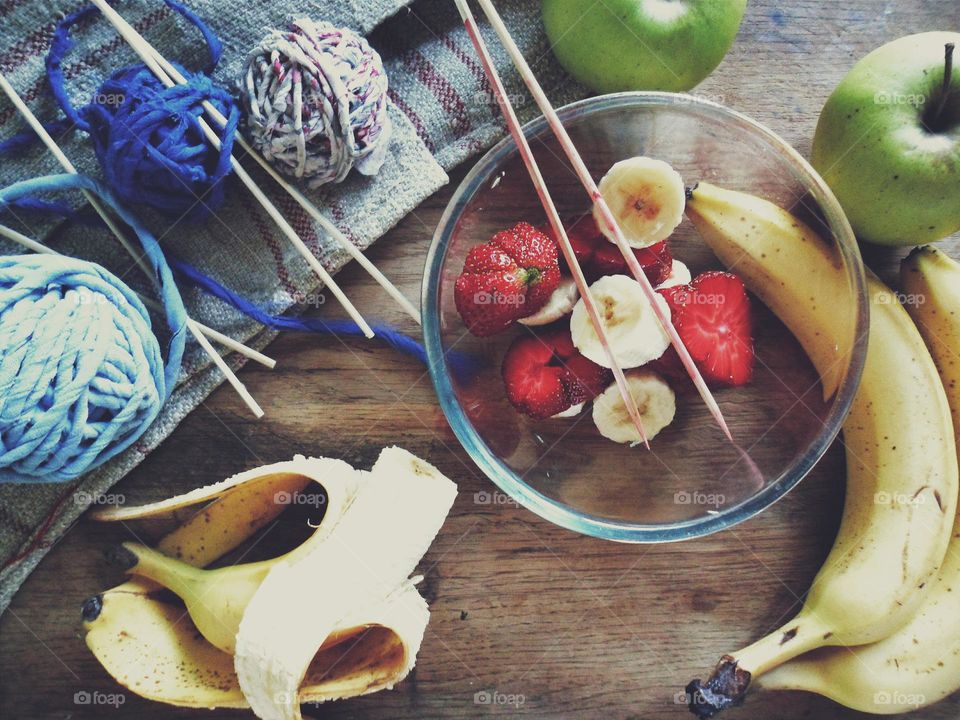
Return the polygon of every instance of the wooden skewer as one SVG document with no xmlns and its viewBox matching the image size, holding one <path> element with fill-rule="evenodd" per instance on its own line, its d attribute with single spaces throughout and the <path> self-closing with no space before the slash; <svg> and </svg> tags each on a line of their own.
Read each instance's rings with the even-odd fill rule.
<svg viewBox="0 0 960 720">
<path fill-rule="evenodd" d="M 215 333 L 217 339 L 233 349 L 271 368 L 275 366 L 274 360 L 220 333 L 200 324 L 188 317 L 187 326 L 205 352 L 220 370 L 254 415 L 259 418 L 264 415 L 262 408 L 204 336 L 204 331 Z M 0 73 L 0 87 L 68 173 L 77 174 L 76 168 L 49 134 L 2 73 Z M 84 196 L 100 216 L 147 277 L 153 279 L 153 273 L 129 242 L 122 230 L 98 198 L 91 192 L 84 190 Z M 17 232 L 18 237 L 7 234 L 8 238 L 35 250 L 37 243 Z M 23 239 L 33 244 L 24 244 Z"/>
<path fill-rule="evenodd" d="M 311 252 L 293 228 L 237 160 L 231 154 L 231 164 L 235 174 L 248 189 L 319 278 L 323 281 L 368 339 L 374 337 L 374 332 L 319 261 Z M 152 53 L 145 51 L 135 40 L 134 35 L 140 36 L 128 25 L 129 31 L 124 29 L 125 22 L 122 17 L 107 4 L 105 0 L 92 0 L 93 4 L 106 16 L 141 58 L 146 65 L 167 88 L 176 84 L 162 69 Z M 221 148 L 220 138 L 203 118 L 197 118 L 198 124 L 211 144 L 217 149 Z"/>
<path fill-rule="evenodd" d="M 655 291 L 627 242 L 615 218 L 553 107 L 492 3 L 491 0 L 477 0 L 554 133 L 585 189 L 600 212 L 632 274 L 643 290 L 691 379 L 709 410 L 728 439 L 733 440 L 728 426 L 716 401 L 667 314 L 655 301 Z M 465 19 L 467 30 L 478 38 L 475 21 Z M 458 6 L 468 9 L 465 0 L 455 0 Z M 501 98 L 506 99 L 501 89 Z"/>
<path fill-rule="evenodd" d="M 220 355 L 216 352 L 195 322 L 188 320 L 187 327 L 201 346 L 215 363 L 257 418 L 262 417 L 264 413 L 256 401 L 226 364 Z M 34 252 L 52 255 L 59 255 L 61 254 L 23 234 L 4 225 L 0 224 L 0 235 Z M 156 308 L 160 306 L 152 299 L 140 297 L 146 304 Z"/>
<path fill-rule="evenodd" d="M 477 30 L 476 22 L 466 0 L 455 0 L 456 4 L 488 78 L 493 88 L 508 126 L 535 187 L 554 233 L 560 241 L 560 248 L 571 271 L 594 329 L 598 336 L 614 375 L 615 380 L 630 417 L 638 431 L 641 439 L 649 450 L 649 443 L 635 399 L 629 389 L 623 372 L 612 351 L 598 308 L 587 283 L 541 172 L 536 161 L 484 41 Z"/>
<path fill-rule="evenodd" d="M 348 252 L 351 256 L 400 306 L 417 324 L 421 324 L 420 312 L 378 268 L 298 189 L 285 178 L 254 148 L 238 133 L 235 140 L 261 167 L 276 182 L 313 218 L 323 230 Z M 187 78 L 112 7 L 108 5 L 100 9 L 119 33 L 146 63 L 148 55 L 157 66 L 147 65 L 164 84 L 187 84 Z M 206 115 L 222 128 L 226 125 L 227 119 L 210 101 L 204 101 L 203 105 Z"/>
</svg>

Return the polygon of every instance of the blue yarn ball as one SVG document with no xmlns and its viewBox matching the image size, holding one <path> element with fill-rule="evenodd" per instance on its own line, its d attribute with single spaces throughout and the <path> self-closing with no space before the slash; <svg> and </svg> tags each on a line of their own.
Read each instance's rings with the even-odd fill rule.
<svg viewBox="0 0 960 720">
<path fill-rule="evenodd" d="M 135 443 L 158 414 L 167 395 L 161 349 L 142 301 L 119 278 L 96 264 L 63 256 L 28 255 L 0 257 L 0 481 L 43 482 L 71 480 Z"/>
<path fill-rule="evenodd" d="M 101 86 L 90 104 L 80 110 L 86 122 L 108 185 L 122 200 L 131 205 L 145 204 L 166 214 L 191 219 L 201 218 L 222 204 L 226 189 L 223 180 L 232 170 L 230 159 L 239 118 L 239 110 L 231 95 L 202 73 L 192 73 L 178 66 L 189 83 L 167 88 L 142 64 L 116 70 Z M 211 102 L 228 120 L 226 127 L 217 131 L 222 143 L 220 150 L 214 149 L 197 121 L 204 115 L 204 100 Z"/>
</svg>

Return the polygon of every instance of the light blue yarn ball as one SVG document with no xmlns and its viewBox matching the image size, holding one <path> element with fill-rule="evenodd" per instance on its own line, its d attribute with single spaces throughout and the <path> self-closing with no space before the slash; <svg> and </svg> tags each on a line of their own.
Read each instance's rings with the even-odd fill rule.
<svg viewBox="0 0 960 720">
<path fill-rule="evenodd" d="M 118 277 L 94 263 L 62 256 L 24 255 L 0 257 L 0 481 L 51 482 L 74 479 L 135 443 L 158 414 L 167 395 L 162 354 L 144 304 Z"/>
</svg>

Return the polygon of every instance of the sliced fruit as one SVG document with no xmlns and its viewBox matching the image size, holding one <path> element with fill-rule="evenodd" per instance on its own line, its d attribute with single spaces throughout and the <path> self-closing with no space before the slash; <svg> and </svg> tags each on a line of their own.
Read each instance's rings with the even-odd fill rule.
<svg viewBox="0 0 960 720">
<path fill-rule="evenodd" d="M 682 221 L 686 200 L 683 179 L 668 163 L 648 157 L 638 156 L 615 163 L 599 182 L 599 190 L 614 216 L 628 244 L 635 248 L 644 248 L 665 240 Z M 602 233 L 612 242 L 615 236 L 613 231 L 606 223 L 598 208 L 594 208 L 594 218 Z"/>
<path fill-rule="evenodd" d="M 588 214 L 564 225 L 576 257 L 587 279 L 593 281 L 607 275 L 618 274 L 630 274 L 626 262 L 616 245 L 610 242 L 600 231 L 592 215 Z M 667 278 L 672 268 L 672 254 L 666 241 L 643 248 L 634 248 L 633 253 L 652 285 L 657 286 Z"/>
<path fill-rule="evenodd" d="M 675 395 L 669 385 L 656 373 L 645 369 L 636 369 L 625 374 L 629 391 L 636 402 L 648 440 L 652 440 L 659 432 L 673 421 L 676 409 Z M 594 400 L 593 409 L 593 419 L 600 434 L 617 443 L 640 443 L 642 439 L 630 417 L 623 399 L 616 384 L 613 384 Z"/>
<path fill-rule="evenodd" d="M 669 287 L 659 291 L 670 306 L 674 324 L 683 342 L 707 383 L 731 386 L 744 385 L 751 380 L 755 361 L 749 300 L 742 280 L 733 274 L 713 271 L 701 274 L 688 285 Z M 658 365 L 672 375 L 682 373 L 682 368 L 674 350 L 670 349 Z"/>
<path fill-rule="evenodd" d="M 575 282 L 572 278 L 564 277 L 560 281 L 545 305 L 534 314 L 519 319 L 519 323 L 532 327 L 546 325 L 558 320 L 572 311 L 579 297 L 579 293 Z"/>
<path fill-rule="evenodd" d="M 586 403 L 581 402 L 572 406 L 566 410 L 553 416 L 552 419 L 567 419 L 579 416 L 583 410 Z"/>
<path fill-rule="evenodd" d="M 555 328 L 536 335 L 528 335 L 517 338 L 507 351 L 502 364 L 502 374 L 508 399 L 517 410 L 534 418 L 543 419 L 562 413 L 574 405 L 590 400 L 603 390 L 611 379 L 610 371 L 583 357 L 574 346 L 567 328 Z"/>
<path fill-rule="evenodd" d="M 613 353 L 618 363 L 624 368 L 637 367 L 660 357 L 670 344 L 669 338 L 657 319 L 653 306 L 649 303 L 640 286 L 635 280 L 624 275 L 612 275 L 600 279 L 590 286 L 590 292 L 600 311 L 603 324 Z M 571 314 L 570 326 L 573 343 L 583 356 L 606 368 L 608 361 L 599 337 L 593 327 L 586 310 L 585 304 L 581 298 Z M 659 294 L 656 301 L 662 304 L 664 310 L 669 316 L 669 306 Z"/>
<path fill-rule="evenodd" d="M 681 285 L 685 285 L 690 283 L 693 278 L 689 269 L 685 264 L 678 260 L 674 259 L 671 266 L 671 272 L 663 282 L 656 286 L 656 289 L 664 289 Z"/>
<path fill-rule="evenodd" d="M 519 223 L 511 229 L 498 233 L 487 243 L 476 246 L 469 251 L 462 271 L 456 282 L 454 296 L 456 307 L 469 331 L 477 337 L 487 337 L 502 332 L 520 318 L 534 314 L 546 304 L 560 281 L 557 247 L 553 240 L 527 223 Z"/>
</svg>

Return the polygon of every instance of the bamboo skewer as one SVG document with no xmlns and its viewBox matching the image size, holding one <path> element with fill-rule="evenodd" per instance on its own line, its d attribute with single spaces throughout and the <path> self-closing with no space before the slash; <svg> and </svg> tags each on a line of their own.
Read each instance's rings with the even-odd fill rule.
<svg viewBox="0 0 960 720">
<path fill-rule="evenodd" d="M 243 149 L 256 159 L 267 171 L 296 201 L 362 265 L 419 324 L 420 314 L 389 280 L 303 195 L 280 177 L 278 173 L 237 133 L 236 140 Z M 373 332 L 316 258 L 312 254 L 292 228 L 235 158 L 231 157 L 232 166 L 236 174 L 263 206 L 311 267 L 330 289 L 368 338 L 373 337 Z M 92 0 L 93 4 L 99 9 L 158 79 L 167 87 L 186 83 L 186 78 L 174 67 L 114 9 L 103 0 Z M 203 102 L 205 113 L 221 128 L 226 124 L 226 119 L 210 102 Z M 219 149 L 220 145 L 219 137 L 201 117 L 198 122 L 212 144 Z"/>
<path fill-rule="evenodd" d="M 474 45 L 489 80 L 492 86 L 511 133 L 529 173 L 555 235 L 560 241 L 560 248 L 570 269 L 594 329 L 597 333 L 613 372 L 616 383 L 629 414 L 645 445 L 649 450 L 649 443 L 635 399 L 630 392 L 623 372 L 612 351 L 598 308 L 587 283 L 541 172 L 533 154 L 484 42 L 477 29 L 476 23 L 466 0 L 455 0 L 469 36 Z"/>
<path fill-rule="evenodd" d="M 204 336 L 205 332 L 211 333 L 216 339 L 232 349 L 272 369 L 276 365 L 273 359 L 187 317 L 187 327 L 205 352 L 222 373 L 257 419 L 264 415 L 264 411 L 218 353 Z M 78 174 L 76 168 L 49 134 L 2 73 L 0 73 L 0 87 L 68 174 Z M 129 242 L 122 230 L 98 198 L 91 192 L 82 190 L 85 197 L 147 277 L 153 279 L 153 273 Z M 4 228 L 8 231 L 4 236 L 35 251 L 40 247 L 51 253 L 55 252 L 9 228 Z"/>
<path fill-rule="evenodd" d="M 616 244 L 635 279 L 640 285 L 701 397 L 721 429 L 729 440 L 733 441 L 729 428 L 716 401 L 667 314 L 662 309 L 655 301 L 655 291 L 629 246 L 615 218 L 553 107 L 502 20 L 491 0 L 477 0 L 548 123 L 592 201 L 599 210 L 608 228 L 614 235 Z M 469 13 L 464 18 L 468 33 L 482 44 L 475 22 L 465 0 L 454 0 L 462 14 Z M 509 105 L 501 86 L 498 90 L 501 103 Z"/>
</svg>

